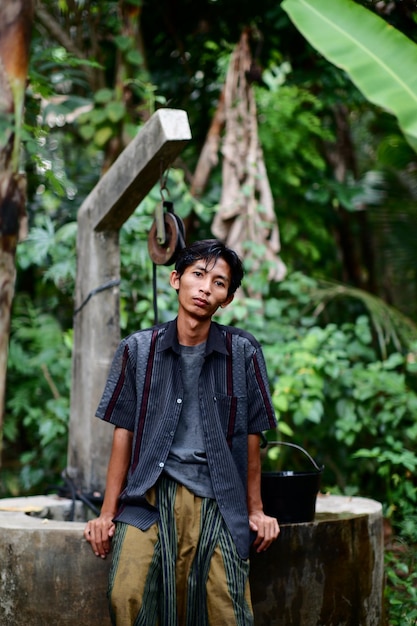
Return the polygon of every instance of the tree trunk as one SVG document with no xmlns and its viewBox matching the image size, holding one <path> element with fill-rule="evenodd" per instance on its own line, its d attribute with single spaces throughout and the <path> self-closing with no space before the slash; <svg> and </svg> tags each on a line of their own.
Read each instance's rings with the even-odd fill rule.
<svg viewBox="0 0 417 626">
<path fill-rule="evenodd" d="M 4 413 L 7 361 L 10 326 L 10 316 L 15 284 L 15 257 L 17 244 L 26 228 L 25 206 L 26 202 L 26 179 L 24 174 L 19 173 L 20 133 L 29 54 L 30 35 L 33 16 L 33 0 L 2 0 L 0 7 L 0 115 L 2 122 L 0 129 L 0 445 Z"/>
<path fill-rule="evenodd" d="M 335 233 L 335 238 L 340 251 L 343 269 L 342 280 L 372 293 L 376 293 L 374 250 L 371 231 L 365 205 L 361 211 L 349 212 L 341 206 L 339 221 Z M 327 159 L 333 169 L 335 178 L 338 182 L 346 184 L 347 176 L 350 171 L 357 180 L 357 166 L 354 147 L 352 141 L 347 108 L 343 105 L 337 105 L 333 111 L 336 129 L 336 143 L 326 148 Z"/>
</svg>

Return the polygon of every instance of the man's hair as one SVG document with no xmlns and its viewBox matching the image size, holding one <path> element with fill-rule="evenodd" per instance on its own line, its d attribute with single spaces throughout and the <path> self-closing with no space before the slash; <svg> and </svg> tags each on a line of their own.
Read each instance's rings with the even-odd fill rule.
<svg viewBox="0 0 417 626">
<path fill-rule="evenodd" d="M 208 266 L 212 261 L 214 266 L 220 257 L 229 265 L 231 273 L 231 280 L 228 291 L 228 296 L 233 295 L 240 285 L 243 278 L 244 272 L 242 263 L 236 252 L 224 245 L 221 241 L 214 239 L 208 239 L 195 242 L 181 250 L 176 261 L 175 268 L 176 272 L 181 276 L 188 267 L 200 260 L 204 260 Z"/>
</svg>

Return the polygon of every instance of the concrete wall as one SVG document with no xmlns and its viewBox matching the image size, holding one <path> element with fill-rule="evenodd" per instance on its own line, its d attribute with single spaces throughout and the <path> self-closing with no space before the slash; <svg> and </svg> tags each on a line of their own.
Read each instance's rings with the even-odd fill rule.
<svg viewBox="0 0 417 626">
<path fill-rule="evenodd" d="M 318 497 L 316 519 L 312 523 L 283 526 L 280 538 L 265 554 L 253 556 L 251 562 L 251 582 L 256 626 L 380 626 L 382 622 L 383 540 L 381 505 L 371 499 L 331 497 Z M 69 522 L 46 519 L 54 515 L 66 520 L 71 506 L 71 501 L 40 497 L 29 499 L 0 500 L 0 625 L 8 626 L 109 626 L 106 597 L 107 577 L 110 561 L 96 558 L 83 538 L 84 522 Z"/>
</svg>

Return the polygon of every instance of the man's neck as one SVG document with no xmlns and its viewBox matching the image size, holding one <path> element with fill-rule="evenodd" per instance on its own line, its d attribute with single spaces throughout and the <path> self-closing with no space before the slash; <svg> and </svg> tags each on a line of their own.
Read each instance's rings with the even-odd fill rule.
<svg viewBox="0 0 417 626">
<path fill-rule="evenodd" d="M 196 320 L 188 317 L 185 319 L 179 315 L 177 319 L 177 330 L 178 340 L 181 345 L 188 346 L 192 346 L 197 345 L 206 341 L 209 333 L 211 323 L 211 319 L 205 320 Z"/>
</svg>

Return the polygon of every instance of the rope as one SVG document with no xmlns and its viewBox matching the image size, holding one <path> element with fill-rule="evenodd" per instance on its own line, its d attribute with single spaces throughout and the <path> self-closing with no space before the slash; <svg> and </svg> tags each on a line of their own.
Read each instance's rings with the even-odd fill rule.
<svg viewBox="0 0 417 626">
<path fill-rule="evenodd" d="M 154 325 L 158 325 L 158 316 L 157 295 L 157 266 L 154 262 L 153 265 L 153 277 L 152 281 L 153 287 L 153 301 L 154 321 Z"/>
<path fill-rule="evenodd" d="M 120 279 L 114 279 L 90 291 L 86 298 L 78 308 L 74 310 L 74 316 L 77 315 L 94 295 L 110 288 L 120 285 Z"/>
</svg>

